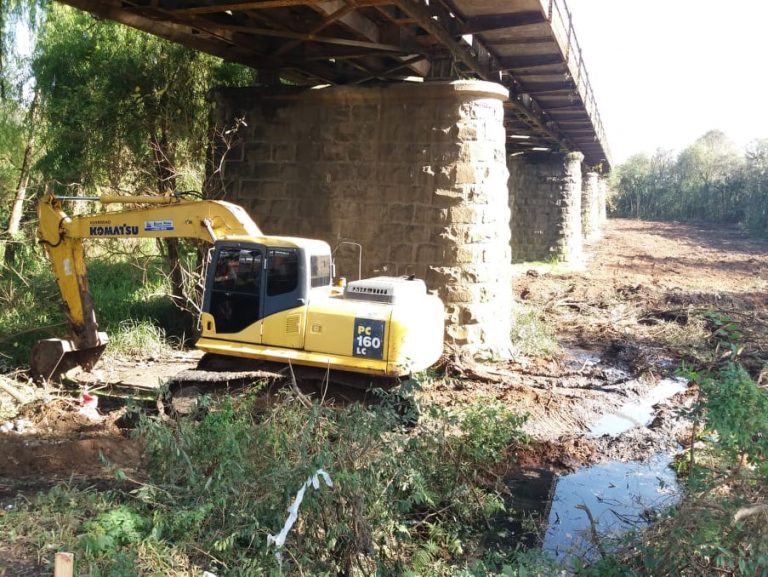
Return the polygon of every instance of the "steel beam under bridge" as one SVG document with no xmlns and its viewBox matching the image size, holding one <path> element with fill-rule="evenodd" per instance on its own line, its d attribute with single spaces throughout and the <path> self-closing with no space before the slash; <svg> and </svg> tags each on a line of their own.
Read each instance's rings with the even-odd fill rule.
<svg viewBox="0 0 768 577">
<path fill-rule="evenodd" d="M 279 75 L 299 84 L 350 84 L 476 78 L 501 83 L 510 91 L 510 100 L 504 105 L 509 153 L 532 151 L 580 151 L 587 165 L 605 173 L 611 169 L 610 153 L 590 81 L 565 0 L 247 0 L 235 1 L 191 0 L 59 0 L 64 3 L 106 19 L 116 21 L 184 45 L 263 71 L 267 77 Z"/>
</svg>

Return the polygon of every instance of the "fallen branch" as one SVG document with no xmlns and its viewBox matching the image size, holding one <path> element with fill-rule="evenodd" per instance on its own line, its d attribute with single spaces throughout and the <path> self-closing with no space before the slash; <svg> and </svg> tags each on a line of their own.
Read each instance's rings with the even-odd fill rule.
<svg viewBox="0 0 768 577">
<path fill-rule="evenodd" d="M 290 373 L 290 385 L 292 389 L 297 396 L 300 402 L 307 408 L 311 407 L 312 403 L 310 399 L 299 389 L 298 385 L 293 368 L 291 363 L 289 362 L 288 366 Z"/>
<path fill-rule="evenodd" d="M 23 395 L 14 388 L 7 384 L 2 380 L 0 380 L 0 389 L 12 397 L 21 404 L 25 404 L 28 400 L 26 396 Z"/>
<path fill-rule="evenodd" d="M 437 368 L 442 370 L 446 376 L 490 384 L 502 384 L 505 379 L 499 376 L 489 373 L 468 356 L 457 351 L 453 351 L 443 356 L 438 363 Z"/>
<path fill-rule="evenodd" d="M 742 520 L 762 513 L 768 513 L 768 504 L 761 504 L 748 507 L 741 508 L 734 514 L 734 518 L 733 522 L 737 523 Z"/>
<path fill-rule="evenodd" d="M 602 558 L 605 558 L 606 554 L 599 536 L 596 523 L 590 509 L 588 508 L 586 504 L 582 503 L 583 504 L 576 505 L 575 508 L 584 511 L 588 518 L 590 525 L 590 534 L 591 540 L 599 552 Z"/>
</svg>

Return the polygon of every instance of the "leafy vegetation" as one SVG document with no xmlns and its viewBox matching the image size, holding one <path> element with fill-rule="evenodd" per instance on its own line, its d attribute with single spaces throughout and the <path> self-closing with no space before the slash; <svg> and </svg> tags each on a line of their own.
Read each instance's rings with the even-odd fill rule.
<svg viewBox="0 0 768 577">
<path fill-rule="evenodd" d="M 177 190 L 201 190 L 207 140 L 209 104 L 205 95 L 213 86 L 249 83 L 252 75 L 248 70 L 109 21 L 95 22 L 88 13 L 53 3 L 40 36 L 32 68 L 37 86 L 41 92 L 46 123 L 46 146 L 37 166 L 44 176 L 65 185 L 72 183 L 91 189 L 98 186 L 135 191 L 173 192 Z"/>
<path fill-rule="evenodd" d="M 764 575 L 768 569 L 768 538 L 764 530 L 768 508 L 764 505 L 768 492 L 768 468 L 765 463 L 766 440 L 768 431 L 768 396 L 736 362 L 727 362 L 715 372 L 692 373 L 700 387 L 700 400 L 695 409 L 697 438 L 689 451 L 689 460 L 684 463 L 688 476 L 688 493 L 683 501 L 669 517 L 646 534 L 636 560 L 652 574 L 695 574 Z"/>
<path fill-rule="evenodd" d="M 357 404 L 341 409 L 315 404 L 307 406 L 290 395 L 265 408 L 262 396 L 252 393 L 217 404 L 203 402 L 198 414 L 182 419 L 172 428 L 157 418 L 142 414 L 137 434 L 146 441 L 146 478 L 134 479 L 117 469 L 123 489 L 108 491 L 59 486 L 0 518 L 0 528 L 9 543 L 42 550 L 52 547 L 76 551 L 83 574 L 124 576 L 147 574 L 199 575 L 203 567 L 225 576 L 297 574 L 316 575 L 518 575 L 521 568 L 543 563 L 538 559 L 483 545 L 491 517 L 503 510 L 504 473 L 525 436 L 519 431 L 523 420 L 499 403 L 486 399 L 454 412 L 435 406 L 421 407 L 422 420 L 416 429 L 402 427 L 402 418 L 387 400 L 371 408 Z M 280 559 L 266 537 L 279 533 L 296 490 L 320 468 L 330 473 L 333 487 L 307 488 L 296 525 L 289 533 Z"/>
<path fill-rule="evenodd" d="M 0 225 L 5 233 L 3 276 L 12 276 L 17 268 L 24 266 L 24 255 L 15 254 L 34 241 L 34 200 L 45 191 L 96 196 L 103 190 L 141 194 L 205 193 L 206 159 L 212 144 L 208 125 L 212 103 L 205 97 L 213 86 L 242 85 L 252 82 L 253 71 L 111 22 L 95 20 L 85 12 L 42 0 L 26 3 L 15 1 L 0 3 L 0 26 L 3 30 L 0 113 L 0 203 L 10 210 L 0 212 Z M 186 256 L 196 254 L 196 247 L 168 238 L 159 251 L 166 260 L 171 293 L 177 306 L 193 306 L 195 299 L 180 264 Z M 18 55 L 9 39 L 18 22 L 23 22 L 32 44 L 30 55 Z"/>
<path fill-rule="evenodd" d="M 653 156 L 635 155 L 617 168 L 613 176 L 617 196 L 613 201 L 615 214 L 627 217 L 655 219 L 699 220 L 720 223 L 742 223 L 752 233 L 762 236 L 768 235 L 768 140 L 758 140 L 749 145 L 743 153 L 739 152 L 731 141 L 720 131 L 710 131 L 676 156 L 671 151 L 659 150 Z"/>
<path fill-rule="evenodd" d="M 584 569 L 583 575 L 706 575 L 723 574 L 741 576 L 764 575 L 768 572 L 768 537 L 764 529 L 768 511 L 766 500 L 768 496 L 768 395 L 737 360 L 742 350 L 740 329 L 736 323 L 725 315 L 713 312 L 710 317 L 712 332 L 713 361 L 708 366 L 683 371 L 698 387 L 698 398 L 693 407 L 683 413 L 694 423 L 687 450 L 678 463 L 678 472 L 687 479 L 686 493 L 681 503 L 663 516 L 657 523 L 638 535 L 618 554 L 610 555 L 594 566 Z"/>
<path fill-rule="evenodd" d="M 132 255 L 105 254 L 89 263 L 89 279 L 95 308 L 101 330 L 105 330 L 113 339 L 108 354 L 129 353 L 138 350 L 155 351 L 168 347 L 166 335 L 182 339 L 191 333 L 189 319 L 176 308 L 168 297 L 168 281 L 159 258 L 151 253 L 143 254 L 139 251 Z M 25 268 L 19 271 L 12 271 L 0 278 L 0 347 L 2 351 L 0 362 L 8 369 L 27 365 L 32 345 L 39 339 L 67 334 L 68 326 L 63 310 L 61 298 L 48 263 L 37 253 L 24 258 Z"/>
</svg>

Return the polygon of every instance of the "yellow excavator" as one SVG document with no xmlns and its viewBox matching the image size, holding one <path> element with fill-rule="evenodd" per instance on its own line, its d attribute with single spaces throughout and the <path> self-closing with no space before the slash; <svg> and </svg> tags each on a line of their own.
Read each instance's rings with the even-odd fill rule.
<svg viewBox="0 0 768 577">
<path fill-rule="evenodd" d="M 423 281 L 409 277 L 375 277 L 351 282 L 342 288 L 334 284 L 331 248 L 326 242 L 301 238 L 264 235 L 242 207 L 228 202 L 208 200 L 184 200 L 174 197 L 133 196 L 65 197 L 47 195 L 39 202 L 39 238 L 52 264 L 71 327 L 70 339 L 43 339 L 32 348 L 31 375 L 38 380 L 57 380 L 76 365 L 90 371 L 98 360 L 109 340 L 105 332 L 99 332 L 87 278 L 83 239 L 192 238 L 212 242 L 208 260 L 197 347 L 218 358 L 263 361 L 326 373 L 330 371 L 348 379 L 353 386 L 380 386 L 429 367 L 437 361 L 443 351 L 444 309 L 439 297 L 429 294 Z M 136 205 L 130 208 L 71 217 L 62 210 L 63 200 L 91 200 L 106 205 L 118 203 Z"/>
</svg>

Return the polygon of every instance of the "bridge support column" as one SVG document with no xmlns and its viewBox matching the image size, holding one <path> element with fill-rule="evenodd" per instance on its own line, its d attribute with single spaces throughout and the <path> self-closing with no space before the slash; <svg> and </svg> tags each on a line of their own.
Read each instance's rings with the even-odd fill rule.
<svg viewBox="0 0 768 577">
<path fill-rule="evenodd" d="M 581 207 L 582 187 L 581 164 L 584 156 L 578 152 L 568 153 L 529 153 L 509 157 L 508 164 L 510 174 L 509 195 L 511 212 L 512 256 L 514 262 L 555 260 L 567 262 L 579 262 L 582 257 L 582 212 Z"/>
<path fill-rule="evenodd" d="M 587 172 L 583 178 L 583 182 L 581 202 L 582 222 L 582 233 L 585 241 L 592 241 L 598 239 L 601 235 L 602 230 L 601 205 L 601 186 L 599 174 L 595 172 Z"/>
<path fill-rule="evenodd" d="M 608 176 L 598 178 L 598 199 L 597 214 L 600 232 L 604 232 L 607 221 L 607 199 L 609 195 L 609 185 Z"/>
<path fill-rule="evenodd" d="M 356 248 L 342 242 L 347 241 L 362 244 L 362 276 L 416 274 L 441 295 L 447 310 L 446 339 L 470 352 L 508 353 L 510 347 L 511 313 L 511 274 L 509 215 L 503 102 L 508 92 L 499 85 L 473 80 L 448 83 L 405 84 L 374 88 L 337 87 L 314 90 L 283 88 L 281 92 L 252 89 L 222 90 L 217 93 L 216 122 L 221 129 L 232 125 L 236 117 L 246 121 L 222 163 L 226 197 L 245 206 L 266 233 L 321 238 L 338 247 L 336 258 L 339 273 L 356 279 L 358 267 Z"/>
</svg>

